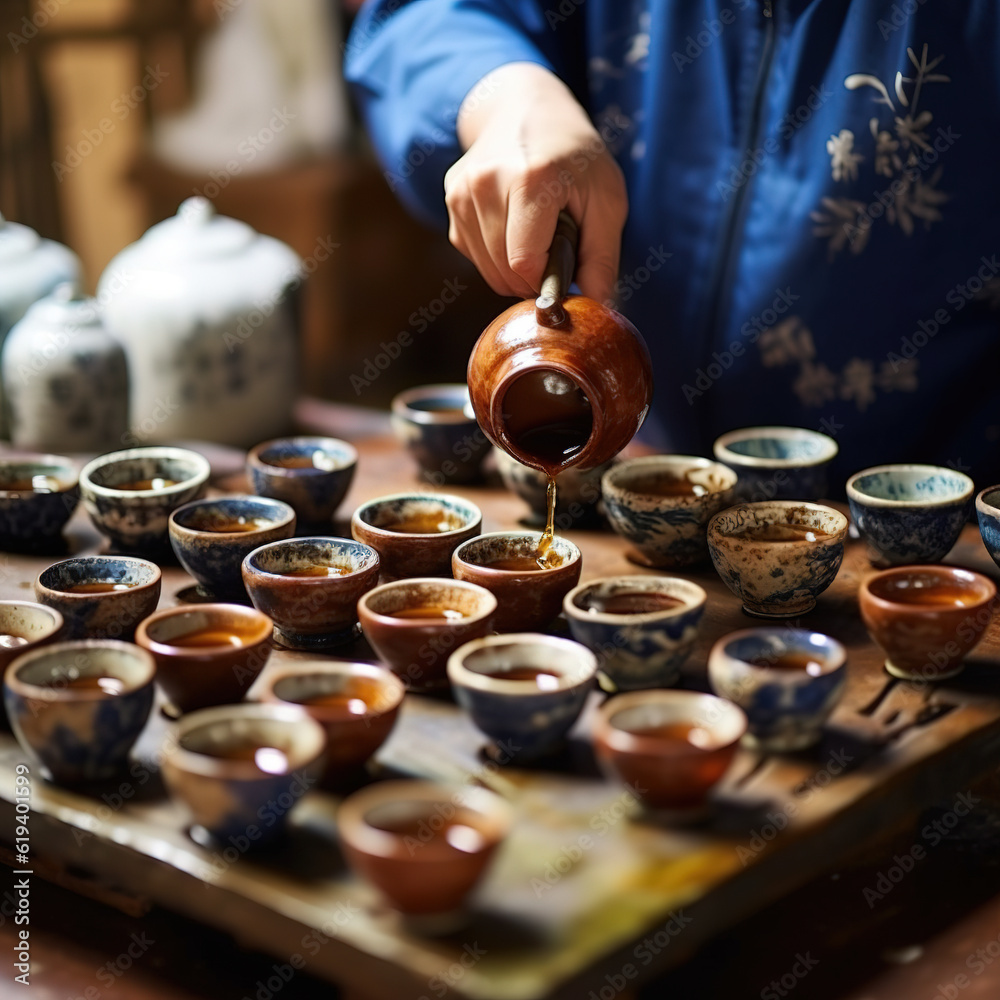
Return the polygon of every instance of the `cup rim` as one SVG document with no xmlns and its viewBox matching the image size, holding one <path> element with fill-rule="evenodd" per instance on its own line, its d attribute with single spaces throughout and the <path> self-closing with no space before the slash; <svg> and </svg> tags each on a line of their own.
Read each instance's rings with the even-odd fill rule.
<svg viewBox="0 0 1000 1000">
<path fill-rule="evenodd" d="M 405 684 L 389 669 L 381 664 L 362 661 L 338 661 L 326 662 L 320 661 L 285 665 L 263 675 L 258 687 L 258 699 L 265 703 L 291 705 L 305 709 L 315 719 L 325 722 L 331 711 L 320 706 L 310 706 L 283 698 L 276 692 L 276 686 L 282 681 L 292 677 L 306 677 L 314 675 L 342 676 L 346 677 L 365 676 L 383 685 L 391 703 L 376 710 L 370 706 L 365 715 L 358 718 L 383 716 L 397 709 L 404 699 L 407 691 Z M 334 721 L 344 721 L 340 715 Z"/>
<path fill-rule="evenodd" d="M 582 560 L 582 553 L 578 546 L 563 535 L 554 534 L 553 543 L 557 541 L 569 547 L 567 557 L 557 566 L 540 568 L 536 570 L 512 570 L 495 568 L 487 564 L 468 561 L 462 554 L 463 550 L 475 544 L 480 544 L 485 540 L 497 538 L 532 538 L 541 539 L 543 532 L 524 529 L 519 531 L 500 531 L 481 534 L 468 539 L 456 547 L 452 554 L 453 564 L 458 563 L 477 573 L 484 574 L 487 579 L 497 580 L 504 579 L 510 580 L 516 577 L 523 577 L 527 579 L 541 579 L 574 566 Z"/>
<path fill-rule="evenodd" d="M 380 496 L 363 502 L 356 507 L 351 516 L 352 534 L 356 528 L 371 533 L 376 537 L 426 541 L 432 539 L 449 539 L 470 531 L 479 532 L 482 524 L 482 511 L 477 505 L 455 494 L 408 492 L 402 492 Z M 446 509 L 449 505 L 468 512 L 468 522 L 460 527 L 443 532 L 427 533 L 397 532 L 371 523 L 362 517 L 362 511 L 380 504 L 411 500 L 425 502 L 439 501 Z"/>
<path fill-rule="evenodd" d="M 215 497 L 195 499 L 180 506 L 171 512 L 168 519 L 169 531 L 173 534 L 186 539 L 205 538 L 213 538 L 219 540 L 228 540 L 236 538 L 251 539 L 256 535 L 280 529 L 294 524 L 296 516 L 294 509 L 283 501 L 273 498 L 262 497 L 252 494 L 233 494 Z M 205 507 L 227 502 L 234 501 L 257 503 L 274 511 L 275 519 L 268 519 L 268 523 L 245 532 L 224 532 L 195 528 L 181 523 L 179 519 L 199 507 Z"/>
<path fill-rule="evenodd" d="M 701 456 L 670 454 L 638 456 L 620 461 L 605 472 L 601 479 L 602 493 L 607 492 L 620 497 L 627 496 L 640 497 L 663 506 L 675 506 L 680 504 L 701 503 L 720 496 L 734 489 L 739 479 L 738 474 L 722 461 Z M 700 469 L 714 468 L 722 471 L 725 478 L 731 479 L 728 485 L 700 496 L 662 496 L 633 489 L 622 483 L 621 479 L 644 467 L 658 467 L 663 468 L 682 464 Z"/>
<path fill-rule="evenodd" d="M 92 554 L 70 557 L 48 565 L 36 576 L 34 583 L 36 594 L 51 595 L 68 603 L 82 603 L 98 599 L 121 598 L 154 588 L 162 583 L 162 572 L 159 566 L 149 560 L 133 556 L 121 556 L 101 554 Z M 54 574 L 67 565 L 73 563 L 83 563 L 97 565 L 122 562 L 137 566 L 149 574 L 149 579 L 129 586 L 126 591 L 111 591 L 104 593 L 76 593 L 58 588 L 43 579 L 47 574 Z"/>
<path fill-rule="evenodd" d="M 890 567 L 871 574 L 861 581 L 858 594 L 882 609 L 895 611 L 906 610 L 922 615 L 959 612 L 963 614 L 969 614 L 993 601 L 997 595 L 997 586 L 991 578 L 974 570 L 963 567 L 936 563 L 932 564 L 911 564 Z M 957 574 L 968 574 L 981 589 L 985 587 L 986 593 L 974 602 L 960 607 L 939 606 L 897 602 L 880 596 L 871 590 L 871 584 L 891 577 L 899 577 L 918 572 L 939 575 L 943 578 L 953 578 Z"/>
<path fill-rule="evenodd" d="M 785 509 L 792 507 L 808 508 L 814 512 L 833 515 L 839 520 L 837 528 L 823 539 L 794 539 L 777 542 L 764 539 L 756 539 L 749 537 L 745 540 L 755 546 L 780 545 L 784 548 L 792 545 L 799 546 L 811 546 L 843 543 L 849 527 L 849 520 L 841 511 L 829 506 L 808 501 L 792 500 L 767 500 L 763 501 L 737 503 L 716 513 L 708 522 L 707 535 L 709 539 L 718 538 L 730 539 L 737 536 L 722 532 L 718 526 L 723 516 L 731 515 L 734 511 L 751 508 L 775 507 Z"/>
<path fill-rule="evenodd" d="M 183 771 L 209 777 L 258 780 L 287 776 L 302 768 L 307 767 L 322 756 L 327 746 L 326 733 L 321 724 L 307 713 L 303 706 L 286 703 L 262 702 L 244 702 L 240 703 L 202 708 L 184 714 L 169 727 L 170 750 L 166 757 L 173 766 Z M 252 761 L 238 760 L 210 755 L 182 746 L 182 739 L 193 731 L 218 722 L 227 721 L 233 718 L 285 722 L 294 725 L 298 735 L 305 734 L 307 744 L 295 757 L 294 761 L 289 757 L 289 767 L 278 775 L 261 771 Z"/>
<path fill-rule="evenodd" d="M 724 658 L 728 664 L 737 665 L 752 675 L 763 675 L 786 686 L 796 684 L 807 684 L 840 671 L 847 666 L 847 650 L 841 642 L 825 633 L 806 628 L 789 628 L 780 626 L 749 627 L 725 634 L 714 643 L 709 654 L 709 664 L 716 657 Z M 780 638 L 792 635 L 821 636 L 831 647 L 832 658 L 822 664 L 823 669 L 819 675 L 811 675 L 804 672 L 783 670 L 764 665 L 753 664 L 730 653 L 727 648 L 732 642 L 747 638 L 765 635 L 776 635 Z"/>
<path fill-rule="evenodd" d="M 674 689 L 651 689 L 616 694 L 597 709 L 596 732 L 612 751 L 628 755 L 684 757 L 700 757 L 726 750 L 738 744 L 747 731 L 748 719 L 745 712 L 733 702 L 720 696 L 705 692 Z M 719 712 L 730 715 L 730 724 L 735 727 L 735 735 L 713 747 L 703 748 L 693 745 L 664 747 L 663 741 L 655 737 L 638 735 L 615 725 L 613 719 L 618 713 L 653 703 L 689 705 L 691 710 L 686 715 L 691 716 L 699 702 L 706 705 L 714 705 Z"/>
<path fill-rule="evenodd" d="M 29 650 L 16 658 L 7 667 L 4 676 L 4 684 L 21 697 L 53 702 L 104 701 L 131 695 L 153 683 L 156 671 L 155 659 L 148 650 L 132 643 L 111 639 L 80 639 L 53 643 Z M 49 688 L 23 680 L 19 675 L 20 670 L 45 657 L 101 649 L 113 649 L 131 656 L 145 669 L 139 680 L 129 681 L 119 678 L 126 686 L 120 693 L 112 694 L 98 689 L 88 690 L 64 688 Z"/>
<path fill-rule="evenodd" d="M 258 583 L 279 580 L 294 580 L 296 585 L 315 586 L 328 586 L 335 585 L 337 581 L 345 581 L 380 567 L 380 556 L 374 548 L 359 540 L 337 536 L 297 536 L 289 538 L 279 539 L 256 547 L 243 558 L 241 565 L 241 572 L 245 582 L 249 579 Z M 266 570 L 256 564 L 255 557 L 264 550 L 303 543 L 319 543 L 321 542 L 338 542 L 350 547 L 360 548 L 368 559 L 367 564 L 342 575 L 335 576 L 291 577 L 287 574 Z"/>
<path fill-rule="evenodd" d="M 56 466 L 68 471 L 69 475 L 65 478 L 66 485 L 64 489 L 50 493 L 37 493 L 33 491 L 0 489 L 0 499 L 45 497 L 50 496 L 64 496 L 79 485 L 81 474 L 77 467 L 68 457 L 44 453 L 7 454 L 0 459 L 0 469 L 11 466 L 21 465 L 32 466 Z M 59 482 L 65 481 L 59 476 Z"/>
<path fill-rule="evenodd" d="M 18 648 L 17 658 L 24 654 L 37 648 L 39 644 L 58 634 L 63 629 L 65 622 L 64 617 L 58 609 L 37 601 L 7 600 L 0 600 L 0 609 L 7 607 L 19 607 L 28 608 L 34 611 L 40 611 L 52 619 L 51 630 L 46 632 L 37 638 L 29 640 L 24 646 Z"/>
<path fill-rule="evenodd" d="M 642 575 L 634 574 L 597 577 L 579 584 L 567 593 L 563 600 L 563 611 L 567 617 L 578 621 L 620 626 L 637 625 L 670 620 L 704 607 L 707 601 L 707 592 L 699 585 L 682 577 L 671 575 Z M 665 593 L 666 591 L 658 590 L 655 584 L 662 586 L 665 582 L 689 591 L 688 596 L 681 599 L 685 602 L 677 607 L 642 613 L 617 614 L 582 609 L 575 603 L 577 597 L 594 587 L 603 584 L 638 585 L 639 589 Z"/>
<path fill-rule="evenodd" d="M 229 604 L 222 602 L 201 604 L 186 604 L 155 611 L 138 624 L 135 634 L 135 644 L 158 655 L 180 658 L 212 658 L 224 653 L 236 654 L 259 647 L 270 639 L 273 633 L 274 622 L 269 616 L 255 608 L 240 604 Z M 211 646 L 183 647 L 155 639 L 149 634 L 149 629 L 166 620 L 186 614 L 195 614 L 200 612 L 210 616 L 221 614 L 242 616 L 258 625 L 259 634 L 237 646 L 231 644 Z"/>
<path fill-rule="evenodd" d="M 974 481 L 965 473 L 942 466 L 918 463 L 887 463 L 858 471 L 849 477 L 846 483 L 846 491 L 849 499 L 867 507 L 894 509 L 909 509 L 925 507 L 943 507 L 967 502 L 975 493 Z M 910 500 L 902 500 L 882 498 L 862 491 L 857 484 L 861 477 L 880 473 L 909 472 L 913 471 L 948 474 L 957 478 L 965 484 L 962 492 L 953 496 L 937 498 L 930 497 Z"/>
<path fill-rule="evenodd" d="M 984 513 L 1000 517 L 1000 505 L 991 503 L 986 499 L 988 494 L 997 493 L 1000 500 L 1000 483 L 982 488 L 977 494 L 975 504 L 977 512 Z"/>
<path fill-rule="evenodd" d="M 510 695 L 549 695 L 571 691 L 592 684 L 599 668 L 597 657 L 588 647 L 574 640 L 540 633 L 521 632 L 490 635 L 471 640 L 460 646 L 448 656 L 446 671 L 451 684 L 483 692 Z M 477 672 L 465 666 L 464 660 L 467 656 L 487 647 L 511 645 L 533 645 L 548 646 L 582 658 L 579 676 L 560 673 L 558 685 L 550 690 L 543 691 L 529 681 L 508 680 L 493 678 Z"/>
<path fill-rule="evenodd" d="M 735 429 L 718 436 L 713 445 L 713 452 L 718 460 L 748 468 L 765 468 L 782 469 L 805 468 L 827 464 L 839 453 L 839 446 L 833 438 L 821 432 L 806 428 L 781 425 L 762 425 Z M 793 440 L 811 440 L 820 445 L 822 450 L 816 457 L 804 459 L 779 459 L 744 455 L 731 449 L 730 445 L 749 440 L 766 438 Z"/>
<path fill-rule="evenodd" d="M 495 614 L 498 604 L 496 596 L 486 588 L 471 581 L 453 579 L 438 577 L 407 577 L 381 584 L 368 591 L 358 599 L 358 611 L 362 611 L 376 623 L 397 629 L 411 627 L 425 629 L 430 626 L 437 628 L 452 628 L 469 626 L 480 622 Z M 393 615 L 375 611 L 369 605 L 369 599 L 402 587 L 415 585 L 419 587 L 441 586 L 458 588 L 471 591 L 486 602 L 486 609 L 464 617 L 460 620 L 440 619 L 405 619 Z"/>
<path fill-rule="evenodd" d="M 257 444 L 247 452 L 246 465 L 252 468 L 266 470 L 269 475 L 280 477 L 298 477 L 304 475 L 332 475 L 344 472 L 356 466 L 358 459 L 357 449 L 350 443 L 344 440 L 328 436 L 316 435 L 296 435 L 272 439 Z M 283 444 L 288 444 L 296 447 L 314 444 L 321 450 L 326 447 L 332 452 L 345 452 L 346 460 L 344 464 L 330 470 L 312 469 L 298 469 L 272 465 L 261 457 L 269 450 Z"/>
<path fill-rule="evenodd" d="M 117 500 L 160 498 L 172 497 L 208 482 L 211 471 L 209 462 L 203 455 L 190 449 L 168 446 L 149 446 L 122 450 L 101 455 L 86 464 L 79 474 L 80 486 L 95 496 Z M 147 490 L 123 490 L 98 484 L 92 480 L 93 474 L 109 466 L 123 462 L 145 459 L 175 459 L 193 464 L 196 471 L 172 486 Z"/>
<path fill-rule="evenodd" d="M 390 408 L 392 414 L 422 425 L 459 425 L 477 422 L 472 405 L 470 392 L 467 383 L 435 383 L 408 388 L 398 393 L 392 400 Z M 462 415 L 446 414 L 439 411 L 423 410 L 413 407 L 411 402 L 430 397 L 445 397 L 452 393 L 458 395 L 464 393 L 465 401 Z"/>
</svg>

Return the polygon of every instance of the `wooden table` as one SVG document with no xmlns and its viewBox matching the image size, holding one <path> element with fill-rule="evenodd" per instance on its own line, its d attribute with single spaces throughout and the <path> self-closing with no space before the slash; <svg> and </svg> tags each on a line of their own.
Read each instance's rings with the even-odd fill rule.
<svg viewBox="0 0 1000 1000">
<path fill-rule="evenodd" d="M 154 780 L 117 806 L 121 788 L 87 797 L 34 782 L 32 847 L 36 871 L 94 891 L 138 912 L 151 901 L 231 934 L 313 975 L 337 981 L 359 998 L 435 996 L 444 982 L 456 996 L 488 998 L 573 997 L 624 995 L 642 981 L 689 956 L 728 926 L 768 905 L 940 799 L 963 809 L 959 796 L 992 767 L 1000 740 L 1000 700 L 993 674 L 1000 658 L 1000 635 L 994 622 L 963 674 L 936 690 L 896 684 L 874 720 L 857 712 L 886 685 L 880 659 L 857 618 L 855 592 L 868 567 L 858 544 L 850 544 L 842 573 L 805 622 L 842 640 L 850 651 L 849 686 L 822 745 L 808 754 L 763 759 L 743 752 L 719 790 L 711 819 L 697 827 L 677 827 L 637 814 L 618 784 L 599 776 L 586 740 L 597 693 L 573 732 L 568 752 L 540 767 L 495 771 L 478 756 L 484 740 L 449 700 L 410 697 L 396 731 L 377 757 L 375 775 L 416 775 L 487 784 L 513 801 L 519 822 L 479 893 L 470 926 L 449 938 L 429 939 L 415 934 L 345 870 L 336 845 L 335 799 L 317 793 L 297 806 L 290 843 L 263 856 L 246 855 L 224 866 L 186 837 L 186 817 Z M 361 441 L 360 472 L 343 511 L 369 498 L 419 485 L 393 442 L 377 436 Z M 702 633 L 685 672 L 685 686 L 704 688 L 707 649 L 720 635 L 750 623 L 724 585 L 709 568 L 689 575 L 710 593 Z M 623 543 L 608 532 L 566 532 L 584 552 L 584 578 L 641 571 L 625 560 Z M 525 509 L 519 500 L 492 486 L 456 490 L 482 506 L 485 531 L 513 527 Z M 13 765 L 24 756 L 10 739 L 0 744 L 0 841 L 10 843 Z M 10 556 L 0 574 L 0 597 L 26 597 L 34 574 L 49 560 Z M 968 528 L 950 561 L 993 572 L 974 529 Z M 177 567 L 165 567 L 162 605 L 182 600 L 192 581 Z M 239 488 L 238 456 L 212 452 L 221 487 Z M 167 723 L 156 714 L 136 751 L 141 760 L 154 758 Z M 929 698 L 956 707 L 929 725 L 906 728 Z M 79 512 L 70 531 L 73 552 L 101 545 Z M 370 660 L 372 652 L 361 642 L 341 655 Z M 278 651 L 268 669 L 305 655 Z"/>
</svg>

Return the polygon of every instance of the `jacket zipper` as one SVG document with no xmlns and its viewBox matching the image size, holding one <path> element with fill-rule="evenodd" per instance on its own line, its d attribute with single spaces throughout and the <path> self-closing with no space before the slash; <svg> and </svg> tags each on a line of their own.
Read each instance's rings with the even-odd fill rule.
<svg viewBox="0 0 1000 1000">
<path fill-rule="evenodd" d="M 725 227 L 725 235 L 718 255 L 711 287 L 710 308 L 705 328 L 707 341 L 703 355 L 706 364 L 710 363 L 711 351 L 716 341 L 723 315 L 721 300 L 733 272 L 737 233 L 742 228 L 747 190 L 753 178 L 749 178 L 738 189 L 730 206 Z M 763 48 L 755 85 L 750 118 L 745 135 L 746 143 L 740 148 L 755 150 L 760 146 L 762 105 L 772 67 L 776 31 L 773 0 L 763 0 L 762 12 L 765 19 Z M 726 292 L 727 305 L 731 295 Z"/>
</svg>

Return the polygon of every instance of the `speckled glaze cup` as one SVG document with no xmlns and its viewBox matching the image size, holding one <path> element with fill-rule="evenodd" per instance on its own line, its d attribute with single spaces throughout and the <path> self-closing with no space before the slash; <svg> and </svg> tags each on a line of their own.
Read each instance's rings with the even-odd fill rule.
<svg viewBox="0 0 1000 1000">
<path fill-rule="evenodd" d="M 387 495 L 360 505 L 353 513 L 351 523 L 352 537 L 378 551 L 381 564 L 381 582 L 416 577 L 451 576 L 451 555 L 462 542 L 478 535 L 481 531 L 482 513 L 476 505 L 458 496 L 428 492 Z M 395 531 L 393 527 L 413 517 L 433 516 L 438 514 L 448 530 L 425 532 Z"/>
<path fill-rule="evenodd" d="M 369 546 L 348 539 L 327 537 L 305 537 L 274 542 L 256 549 L 244 559 L 242 570 L 245 585 L 254 606 L 275 621 L 275 641 L 290 649 L 319 650 L 339 645 L 354 639 L 358 630 L 357 603 L 360 597 L 378 583 L 380 562 L 378 553 Z M 346 569 L 345 575 L 321 576 L 293 576 L 289 573 L 316 567 L 331 566 Z"/>
<path fill-rule="evenodd" d="M 746 612 L 756 617 L 777 618 L 794 617 L 812 610 L 818 596 L 833 582 L 842 562 L 848 523 L 846 516 L 830 507 L 796 501 L 773 501 L 738 505 L 716 514 L 708 525 L 708 543 L 712 561 L 722 580 L 741 601 Z M 757 532 L 789 535 L 788 540 L 770 540 Z"/>
<path fill-rule="evenodd" d="M 598 660 L 588 648 L 571 640 L 535 633 L 520 633 L 473 640 L 456 650 L 449 659 L 447 670 L 456 700 L 468 712 L 476 726 L 496 743 L 499 752 L 515 760 L 527 760 L 546 754 L 559 746 L 579 716 L 595 681 Z M 516 679 L 516 671 L 527 669 L 545 671 L 538 680 Z"/>
<path fill-rule="evenodd" d="M 743 742 L 767 752 L 782 752 L 798 750 L 814 744 L 821 738 L 823 726 L 841 698 L 847 683 L 847 653 L 839 642 L 821 633 L 785 627 L 763 627 L 738 631 L 720 638 L 711 649 L 708 665 L 710 682 L 715 693 L 738 704 L 748 716 L 749 731 Z M 790 660 L 801 663 L 803 668 L 789 667 Z"/>
<path fill-rule="evenodd" d="M 324 728 L 299 706 L 248 703 L 205 709 L 186 715 L 171 727 L 163 751 L 162 773 L 170 795 L 184 803 L 197 827 L 219 842 L 230 844 L 229 837 L 245 837 L 249 848 L 270 841 L 282 831 L 293 808 L 309 790 L 317 786 L 325 748 Z"/>
<path fill-rule="evenodd" d="M 316 661 L 287 666 L 266 673 L 254 691 L 260 701 L 300 706 L 324 728 L 327 740 L 324 781 L 328 787 L 337 787 L 361 768 L 386 740 L 394 727 L 405 692 L 402 682 L 384 667 L 369 663 Z"/>
<path fill-rule="evenodd" d="M 65 620 L 65 638 L 106 638 L 131 640 L 138 623 L 155 611 L 161 594 L 161 571 L 154 563 L 136 557 L 92 555 L 75 557 L 52 564 L 40 573 L 34 583 L 35 596 L 39 602 L 57 610 Z M 101 592 L 78 592 L 73 588 L 108 584 L 122 589 Z"/>
<path fill-rule="evenodd" d="M 989 578 L 967 569 L 931 564 L 927 565 L 896 567 L 874 574 L 862 582 L 858 595 L 860 614 L 869 633 L 886 655 L 885 668 L 892 675 L 906 680 L 936 681 L 956 675 L 962 670 L 964 659 L 984 636 L 992 620 L 997 602 L 997 587 Z"/>
<path fill-rule="evenodd" d="M 712 695 L 689 691 L 651 690 L 618 695 L 603 704 L 596 715 L 593 731 L 593 741 L 598 758 L 615 772 L 638 796 L 648 808 L 686 813 L 703 812 L 709 792 L 725 776 L 748 726 L 743 710 L 732 703 Z M 676 727 L 692 728 L 690 739 L 666 738 L 661 734 L 663 727 L 676 732 Z"/>
<path fill-rule="evenodd" d="M 346 798 L 338 811 L 337 823 L 345 858 L 353 870 L 377 889 L 396 908 L 427 934 L 452 929 L 460 922 L 462 904 L 484 874 L 488 864 L 513 823 L 513 812 L 509 805 L 492 792 L 473 786 L 452 787 L 424 781 L 385 781 L 371 785 Z"/>
<path fill-rule="evenodd" d="M 329 530 L 336 511 L 346 495 L 356 471 L 358 457 L 356 449 L 345 441 L 329 437 L 302 436 L 271 440 L 258 445 L 247 454 L 246 468 L 252 491 L 257 495 L 285 502 L 295 510 L 300 527 L 321 534 Z M 298 467 L 289 467 L 294 462 L 304 463 Z"/>
<path fill-rule="evenodd" d="M 498 560 L 531 556 L 537 551 L 541 536 L 540 532 L 492 532 L 467 541 L 457 548 L 452 557 L 453 578 L 476 584 L 491 592 L 497 600 L 497 609 L 493 617 L 493 627 L 499 632 L 543 629 L 560 613 L 564 596 L 579 582 L 582 566 L 582 556 L 578 547 L 567 539 L 557 535 L 553 539 L 551 552 L 555 555 L 550 568 L 524 571 L 495 568 L 492 564 Z"/>
<path fill-rule="evenodd" d="M 740 499 L 752 502 L 789 499 L 813 501 L 828 497 L 827 468 L 840 449 L 833 438 L 811 429 L 779 426 L 760 426 L 734 430 L 720 436 L 714 443 L 713 451 L 715 458 L 734 470 L 739 478 L 735 493 Z"/>
<path fill-rule="evenodd" d="M 446 662 L 451 652 L 466 642 L 485 636 L 491 629 L 498 602 L 493 594 L 484 588 L 466 581 L 431 578 L 415 578 L 383 584 L 362 596 L 358 603 L 358 615 L 363 632 L 380 659 L 412 690 L 430 690 L 447 687 Z M 400 617 L 398 613 L 425 610 L 429 608 L 443 608 L 453 613 L 451 617 Z"/>
<path fill-rule="evenodd" d="M 711 516 L 734 502 L 736 473 L 718 462 L 690 456 L 662 455 L 641 457 L 622 462 L 607 472 L 602 479 L 602 493 L 607 517 L 614 531 L 633 546 L 628 557 L 643 566 L 681 568 L 703 562 L 707 558 L 706 528 Z M 687 482 L 696 492 L 682 495 L 662 495 L 662 490 Z"/>
<path fill-rule="evenodd" d="M 668 686 L 675 683 L 697 637 L 707 598 L 706 592 L 698 585 L 678 577 L 652 576 L 620 576 L 603 578 L 576 586 L 564 598 L 563 609 L 573 637 L 597 654 L 602 674 L 617 691 Z M 608 600 L 620 599 L 624 596 L 643 595 L 677 601 L 677 606 L 636 613 L 614 613 L 600 610 Z"/>
<path fill-rule="evenodd" d="M 51 643 L 64 637 L 64 619 L 58 610 L 36 603 L 16 601 L 0 601 L 0 635 L 11 636 L 23 641 L 11 645 L 9 638 L 0 643 L 0 674 L 18 657 L 28 652 Z M 0 712 L 0 728 L 9 729 L 9 721 L 5 712 Z"/>
<path fill-rule="evenodd" d="M 15 736 L 22 747 L 39 761 L 52 780 L 63 785 L 107 779 L 124 769 L 130 751 L 145 725 L 153 706 L 155 664 L 149 653 L 129 643 L 110 640 L 85 640 L 55 644 L 25 653 L 8 666 L 4 676 L 4 700 Z"/>
<path fill-rule="evenodd" d="M 449 483 L 471 483 L 480 479 L 482 462 L 490 450 L 490 445 L 475 418 L 465 383 L 452 383 L 420 386 L 406 390 L 395 397 L 391 405 L 391 422 L 394 433 L 416 462 L 424 479 L 433 485 Z"/>
<path fill-rule="evenodd" d="M 197 580 L 202 593 L 209 596 L 247 599 L 241 572 L 242 562 L 249 553 L 262 545 L 293 536 L 297 520 L 294 510 L 285 502 L 254 496 L 233 496 L 193 501 L 172 512 L 169 519 L 169 534 L 171 547 L 184 569 Z M 226 531 L 216 529 L 229 522 L 242 522 L 251 528 Z"/>
<path fill-rule="evenodd" d="M 209 463 L 202 455 L 187 449 L 158 446 L 129 449 L 101 456 L 88 463 L 80 473 L 80 490 L 84 505 L 94 524 L 119 550 L 140 551 L 164 548 L 168 543 L 168 519 L 172 511 L 204 494 L 210 473 Z M 157 479 L 170 480 L 174 485 L 142 490 L 121 489 L 122 484 Z"/>
<path fill-rule="evenodd" d="M 9 551 L 31 550 L 57 541 L 79 502 L 78 474 L 75 466 L 68 458 L 52 455 L 25 455 L 0 459 L 0 547 Z M 31 479 L 46 492 L 13 488 Z"/>
<path fill-rule="evenodd" d="M 926 465 L 885 465 L 864 470 L 848 478 L 846 487 L 852 518 L 866 544 L 870 560 L 877 567 L 908 564 L 937 562 L 944 558 L 955 544 L 972 509 L 975 488 L 972 479 L 948 468 Z"/>
<path fill-rule="evenodd" d="M 1000 567 L 1000 485 L 986 487 L 977 495 L 975 503 L 978 522 L 983 543 L 994 562 Z"/>
</svg>

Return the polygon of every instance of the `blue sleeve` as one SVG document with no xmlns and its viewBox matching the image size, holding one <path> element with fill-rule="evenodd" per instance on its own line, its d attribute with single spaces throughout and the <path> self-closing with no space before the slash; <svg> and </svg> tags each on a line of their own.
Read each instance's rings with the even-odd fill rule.
<svg viewBox="0 0 1000 1000">
<path fill-rule="evenodd" d="M 583 11 L 565 18 L 536 0 L 368 0 L 355 22 L 345 48 L 345 72 L 391 187 L 413 213 L 439 227 L 447 224 L 443 187 L 444 174 L 461 153 L 455 129 L 459 106 L 479 80 L 498 67 L 511 62 L 533 62 L 554 71 L 573 88 L 576 76 L 566 64 L 583 61 L 582 25 L 567 22 L 583 22 Z"/>
</svg>

